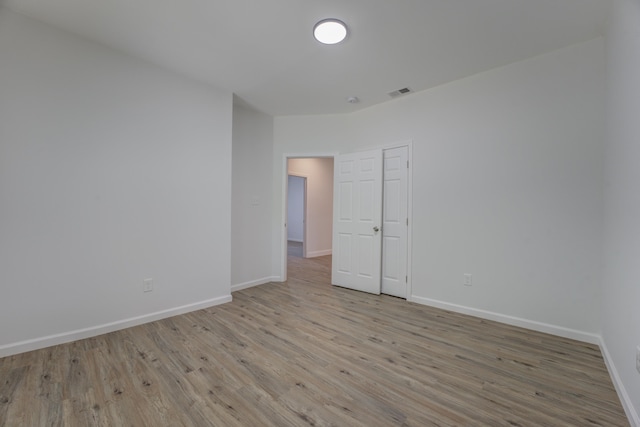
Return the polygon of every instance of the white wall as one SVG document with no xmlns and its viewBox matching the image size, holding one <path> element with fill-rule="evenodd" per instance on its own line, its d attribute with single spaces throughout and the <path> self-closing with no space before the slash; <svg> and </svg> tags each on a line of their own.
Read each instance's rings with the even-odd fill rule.
<svg viewBox="0 0 640 427">
<path fill-rule="evenodd" d="M 333 158 L 293 158 L 288 160 L 288 173 L 307 177 L 307 216 L 306 257 L 322 256 L 331 254 L 332 250 L 333 195 Z"/>
<path fill-rule="evenodd" d="M 273 117 L 252 109 L 235 99 L 233 113 L 233 154 L 232 203 L 231 278 L 233 291 L 268 282 L 273 279 L 271 271 L 272 263 L 271 245 L 272 237 L 272 184 L 270 180 L 273 167 L 271 162 L 273 146 Z"/>
<path fill-rule="evenodd" d="M 231 95 L 192 81 L 0 8 L 0 337 L 0 356 L 12 353 L 230 300 L 230 283 Z M 154 278 L 155 291 L 148 293 L 141 292 L 144 278 Z"/>
<path fill-rule="evenodd" d="M 413 220 L 412 299 L 418 301 L 596 342 L 600 327 L 599 309 L 602 245 L 602 162 L 604 59 L 601 38 L 460 80 L 428 91 L 411 95 L 346 116 L 296 116 L 275 118 L 275 159 L 288 152 L 349 151 L 409 140 L 413 140 Z M 473 287 L 462 286 L 463 273 L 473 273 Z"/>
<path fill-rule="evenodd" d="M 290 175 L 288 177 L 287 217 L 287 239 L 290 241 L 299 242 L 303 242 L 304 234 L 304 197 L 305 177 Z"/>
<path fill-rule="evenodd" d="M 640 260 L 640 21 L 640 3 L 636 0 L 615 0 L 611 22 L 607 37 L 607 66 L 608 122 L 606 138 L 605 167 L 605 239 L 602 311 L 602 330 L 603 340 L 611 360 L 610 368 L 615 374 L 630 419 L 640 427 L 640 375 L 635 368 L 636 346 L 640 345 L 640 283 L 638 279 Z"/>
</svg>

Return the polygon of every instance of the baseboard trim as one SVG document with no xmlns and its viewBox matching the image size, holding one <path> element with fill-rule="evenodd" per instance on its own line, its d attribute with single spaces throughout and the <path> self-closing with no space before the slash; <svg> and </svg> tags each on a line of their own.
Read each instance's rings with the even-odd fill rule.
<svg viewBox="0 0 640 427">
<path fill-rule="evenodd" d="M 319 257 L 321 256 L 332 255 L 332 249 L 329 249 L 325 250 L 315 251 L 309 252 L 308 250 L 307 254 L 307 258 Z"/>
<path fill-rule="evenodd" d="M 621 402 L 628 420 L 632 427 L 640 427 L 640 416 L 636 411 L 624 385 L 620 377 L 606 345 L 602 337 L 599 344 L 606 365 L 613 383 Z"/>
<path fill-rule="evenodd" d="M 601 341 L 599 335 L 585 332 L 563 327 L 516 317 L 459 305 L 421 297 L 413 296 L 408 298 L 409 301 L 442 309 L 511 325 L 563 337 L 593 344 L 599 345 Z"/>
<path fill-rule="evenodd" d="M 237 284 L 231 286 L 231 293 L 241 290 L 260 285 L 274 281 L 276 281 L 280 278 L 276 276 L 272 276 Z"/>
<path fill-rule="evenodd" d="M 530 320 L 515 317 L 492 312 L 421 297 L 411 296 L 407 300 L 420 304 L 430 306 L 454 312 L 473 316 L 541 332 L 547 333 L 558 336 L 597 345 L 600 347 L 604 360 L 617 393 L 629 422 L 632 427 L 640 427 L 640 418 L 621 380 L 614 363 L 603 339 L 600 335 L 580 331 L 572 329 Z"/>
<path fill-rule="evenodd" d="M 100 325 L 52 335 L 0 346 L 0 357 L 4 357 L 57 345 L 88 338 L 147 323 L 182 314 L 230 302 L 233 300 L 231 295 L 211 299 L 160 311 Z"/>
</svg>

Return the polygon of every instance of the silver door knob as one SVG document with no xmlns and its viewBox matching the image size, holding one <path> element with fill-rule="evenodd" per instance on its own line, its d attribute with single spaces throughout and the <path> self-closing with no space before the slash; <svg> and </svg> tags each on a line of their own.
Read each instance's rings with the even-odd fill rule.
<svg viewBox="0 0 640 427">
<path fill-rule="evenodd" d="M 373 228 L 374 232 L 378 232 L 379 231 L 379 227 L 378 226 L 374 226 Z"/>
</svg>

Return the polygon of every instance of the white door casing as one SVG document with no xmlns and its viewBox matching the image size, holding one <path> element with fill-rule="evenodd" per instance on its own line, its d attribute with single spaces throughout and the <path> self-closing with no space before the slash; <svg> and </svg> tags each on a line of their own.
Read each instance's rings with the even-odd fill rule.
<svg viewBox="0 0 640 427">
<path fill-rule="evenodd" d="M 407 298 L 407 282 L 408 274 L 407 270 L 408 248 L 408 146 L 384 150 L 383 159 L 383 184 L 382 271 L 381 293 Z"/>
<path fill-rule="evenodd" d="M 332 284 L 379 295 L 381 288 L 381 260 L 382 174 L 382 149 L 337 156 L 335 161 L 334 176 L 333 256 L 332 261 Z"/>
</svg>

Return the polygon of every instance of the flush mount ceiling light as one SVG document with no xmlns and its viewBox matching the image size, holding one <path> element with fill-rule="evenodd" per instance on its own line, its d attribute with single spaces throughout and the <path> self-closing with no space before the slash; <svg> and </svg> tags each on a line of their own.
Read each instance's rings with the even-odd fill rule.
<svg viewBox="0 0 640 427">
<path fill-rule="evenodd" d="M 339 43 L 345 39 L 347 35 L 347 27 L 342 21 L 335 19 L 325 19 L 318 22 L 314 27 L 313 32 L 315 39 L 324 44 L 335 44 Z"/>
</svg>

